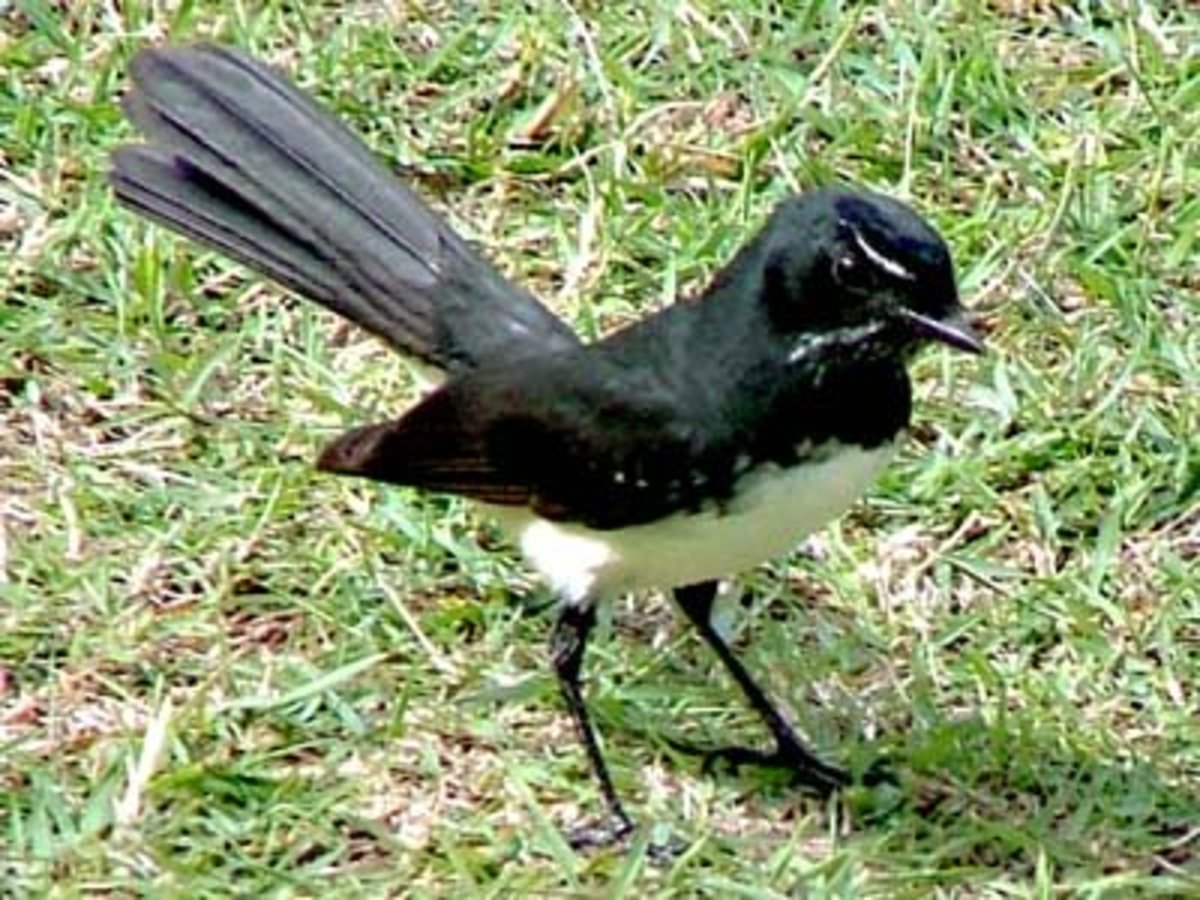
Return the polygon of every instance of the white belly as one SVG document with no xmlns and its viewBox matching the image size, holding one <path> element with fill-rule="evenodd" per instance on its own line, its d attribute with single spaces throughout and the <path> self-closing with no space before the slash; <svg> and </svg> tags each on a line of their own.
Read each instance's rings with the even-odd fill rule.
<svg viewBox="0 0 1200 900">
<path fill-rule="evenodd" d="M 805 537 L 846 510 L 876 478 L 896 450 L 893 443 L 869 450 L 852 447 L 839 448 L 822 461 L 795 469 L 764 466 L 740 480 L 735 498 L 721 511 L 715 508 L 692 514 L 681 513 L 660 522 L 607 531 L 533 518 L 530 514 L 496 509 L 499 520 L 512 532 L 525 558 L 567 602 L 591 602 L 600 597 L 650 587 L 667 588 L 729 576 L 786 553 Z"/>
</svg>

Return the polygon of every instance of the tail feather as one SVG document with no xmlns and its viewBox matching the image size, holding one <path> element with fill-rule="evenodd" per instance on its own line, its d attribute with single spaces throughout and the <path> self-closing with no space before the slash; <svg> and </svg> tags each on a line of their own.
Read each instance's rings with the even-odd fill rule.
<svg viewBox="0 0 1200 900">
<path fill-rule="evenodd" d="M 114 155 L 110 180 L 119 199 L 148 217 L 224 253 L 366 328 L 403 352 L 449 372 L 473 367 L 486 357 L 522 346 L 563 347 L 578 343 L 573 331 L 529 294 L 503 278 L 410 190 L 390 175 L 357 138 L 274 70 L 236 51 L 218 46 L 150 49 L 135 57 L 131 71 L 136 88 L 122 103 L 127 115 L 150 143 L 121 148 Z"/>
</svg>

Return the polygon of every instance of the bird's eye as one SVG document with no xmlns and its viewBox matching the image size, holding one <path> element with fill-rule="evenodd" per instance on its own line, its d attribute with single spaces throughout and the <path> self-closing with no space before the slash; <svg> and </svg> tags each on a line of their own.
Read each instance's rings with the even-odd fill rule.
<svg viewBox="0 0 1200 900">
<path fill-rule="evenodd" d="M 834 282 L 842 287 L 853 288 L 861 288 L 871 286 L 875 281 L 873 268 L 859 255 L 850 249 L 842 249 L 834 257 L 832 261 L 831 272 Z"/>
</svg>

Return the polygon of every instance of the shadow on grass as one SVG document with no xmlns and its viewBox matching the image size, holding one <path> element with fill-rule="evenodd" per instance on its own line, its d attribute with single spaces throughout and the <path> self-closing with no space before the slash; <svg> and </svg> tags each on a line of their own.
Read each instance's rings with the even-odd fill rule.
<svg viewBox="0 0 1200 900">
<path fill-rule="evenodd" d="M 848 789 L 834 805 L 808 798 L 777 771 L 750 768 L 711 776 L 743 784 L 764 816 L 787 820 L 815 814 L 826 828 L 835 825 L 848 843 L 862 841 L 894 861 L 921 862 L 926 871 L 948 873 L 964 869 L 1001 869 L 1010 876 L 1033 876 L 1040 866 L 1051 865 L 1058 873 L 1085 876 L 1167 876 L 1200 886 L 1200 783 L 1166 775 L 1169 765 L 1148 760 L 1107 758 L 1072 748 L 1062 734 L 1010 721 L 1008 733 L 978 717 L 909 730 L 884 749 L 896 783 Z M 713 852 L 744 852 L 737 837 L 718 840 Z M 677 765 L 700 767 L 694 756 L 679 753 Z M 878 758 L 879 749 L 859 748 L 850 754 Z M 874 760 L 855 759 L 860 770 Z"/>
</svg>

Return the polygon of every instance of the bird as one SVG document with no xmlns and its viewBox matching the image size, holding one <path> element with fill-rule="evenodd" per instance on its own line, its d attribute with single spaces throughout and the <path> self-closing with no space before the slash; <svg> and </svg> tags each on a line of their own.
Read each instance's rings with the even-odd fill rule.
<svg viewBox="0 0 1200 900">
<path fill-rule="evenodd" d="M 443 381 L 394 419 L 361 425 L 332 440 L 316 458 L 319 471 L 469 498 L 497 521 L 558 599 L 548 654 L 605 808 L 601 817 L 569 832 L 575 848 L 599 847 L 623 841 L 636 827 L 613 784 L 584 696 L 581 668 L 600 604 L 628 592 L 666 590 L 724 665 L 770 733 L 774 749 L 727 748 L 729 760 L 786 767 L 802 787 L 827 796 L 852 782 L 848 773 L 812 752 L 734 653 L 712 614 L 720 580 L 786 554 L 804 538 L 843 513 L 877 478 L 902 441 L 913 411 L 908 366 L 921 348 L 936 343 L 976 355 L 985 348 L 960 299 L 950 250 L 938 231 L 909 204 L 863 187 L 831 184 L 787 195 L 704 289 L 591 342 L 500 272 L 376 158 L 361 140 L 277 69 L 240 50 L 212 43 L 145 48 L 134 55 L 122 108 L 144 140 L 114 150 L 108 179 L 119 202 L 150 220 L 225 255 L 372 333 L 400 354 L 439 373 Z"/>
</svg>

